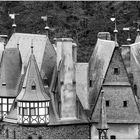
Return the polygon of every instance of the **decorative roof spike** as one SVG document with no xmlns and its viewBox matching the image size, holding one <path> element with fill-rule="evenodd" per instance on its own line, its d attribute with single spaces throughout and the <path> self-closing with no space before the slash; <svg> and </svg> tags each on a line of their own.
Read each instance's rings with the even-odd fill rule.
<svg viewBox="0 0 140 140">
<path fill-rule="evenodd" d="M 118 46 L 117 40 L 117 36 L 118 30 L 117 29 L 116 18 L 114 17 L 112 18 L 110 18 L 113 23 L 114 21 L 115 25 L 114 33 L 115 35 L 115 45 Z"/>
<path fill-rule="evenodd" d="M 14 14 L 10 14 L 8 15 L 12 18 L 10 19 L 13 19 L 13 25 L 12 23 L 13 32 L 15 33 L 16 32 L 16 28 L 17 26 L 15 22 L 15 16 L 18 15 L 20 14 L 18 14 L 12 13 Z"/>
<path fill-rule="evenodd" d="M 103 138 L 106 139 L 107 139 L 107 130 L 109 129 L 107 124 L 106 113 L 106 109 L 104 95 L 103 97 L 104 92 L 105 91 L 101 90 L 101 99 L 100 112 L 99 121 L 97 129 L 98 129 L 99 133 L 99 139 Z M 104 137 L 101 137 L 102 136 Z"/>
<path fill-rule="evenodd" d="M 33 54 L 33 40 L 32 38 L 31 45 L 31 54 Z"/>
<path fill-rule="evenodd" d="M 130 33 L 130 27 L 125 28 L 127 27 L 123 28 L 123 31 L 127 31 L 128 35 L 127 40 L 129 44 L 131 42 Z"/>
<path fill-rule="evenodd" d="M 48 32 L 50 28 L 49 27 L 47 22 L 48 18 L 47 14 L 46 16 L 41 16 L 41 19 L 44 19 L 42 20 L 46 22 L 46 25 L 44 29 L 46 30 L 46 34 L 48 37 Z"/>
</svg>

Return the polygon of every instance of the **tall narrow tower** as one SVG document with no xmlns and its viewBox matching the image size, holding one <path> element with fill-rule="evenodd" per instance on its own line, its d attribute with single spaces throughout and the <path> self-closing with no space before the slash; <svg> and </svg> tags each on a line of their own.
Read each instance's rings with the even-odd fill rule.
<svg viewBox="0 0 140 140">
<path fill-rule="evenodd" d="M 101 94 L 101 98 L 100 113 L 98 127 L 97 128 L 99 136 L 99 139 L 107 139 L 107 132 L 108 128 L 106 116 L 106 109 L 104 95 L 103 97 L 104 92 L 102 89 Z"/>
</svg>

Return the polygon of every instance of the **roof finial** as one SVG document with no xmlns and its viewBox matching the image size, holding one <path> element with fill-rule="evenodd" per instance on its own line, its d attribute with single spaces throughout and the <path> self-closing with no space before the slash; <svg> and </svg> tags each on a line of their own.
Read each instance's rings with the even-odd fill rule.
<svg viewBox="0 0 140 140">
<path fill-rule="evenodd" d="M 45 16 L 41 16 L 41 20 L 42 19 L 46 22 L 45 31 L 46 29 L 46 34 L 48 37 L 48 32 L 50 28 L 49 27 L 47 22 L 48 16 L 47 15 Z"/>
<path fill-rule="evenodd" d="M 12 18 L 10 19 L 13 19 L 13 25 L 12 23 L 13 33 L 17 32 L 16 31 L 16 28 L 17 26 L 15 22 L 15 16 L 18 15 L 20 14 L 18 14 L 12 13 L 14 14 L 10 14 L 8 15 Z"/>
<path fill-rule="evenodd" d="M 118 33 L 116 21 L 116 13 L 115 16 L 111 18 L 110 17 L 111 21 L 113 21 L 115 23 L 115 27 L 114 31 L 115 35 L 115 45 L 118 46 L 117 39 L 117 33 Z"/>
<path fill-rule="evenodd" d="M 31 54 L 33 54 L 33 40 L 32 38 L 31 45 Z"/>
<path fill-rule="evenodd" d="M 138 20 L 134 23 L 137 23 L 137 36 L 139 36 L 140 30 L 139 28 L 140 24 L 140 20 Z"/>
<path fill-rule="evenodd" d="M 130 27 L 125 28 L 127 27 L 123 28 L 123 31 L 127 31 L 128 35 L 127 40 L 129 45 L 131 43 L 130 32 Z"/>
</svg>

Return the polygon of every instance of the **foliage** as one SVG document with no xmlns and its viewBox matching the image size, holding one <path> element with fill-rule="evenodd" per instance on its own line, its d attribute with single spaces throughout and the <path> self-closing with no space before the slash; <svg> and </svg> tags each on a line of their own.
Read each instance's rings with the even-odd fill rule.
<svg viewBox="0 0 140 140">
<path fill-rule="evenodd" d="M 122 31 L 123 27 L 133 27 L 134 25 L 133 21 L 136 21 L 140 16 L 140 2 L 138 1 L 92 1 L 42 1 L 0 1 L 0 34 L 6 34 L 11 35 L 11 29 L 12 21 L 8 15 L 10 13 L 19 13 L 20 15 L 16 17 L 17 32 L 30 33 L 45 34 L 44 28 L 45 24 L 40 17 L 48 14 L 48 24 L 52 29 L 49 34 L 50 34 L 50 39 L 53 43 L 53 37 L 72 37 L 78 44 L 78 61 L 85 62 L 89 61 L 92 52 L 97 39 L 97 33 L 103 31 L 107 31 L 111 33 L 113 39 L 114 22 L 113 24 L 110 20 L 110 18 L 115 12 L 117 19 L 117 27 L 119 31 L 118 36 L 118 44 L 126 44 L 127 34 Z M 137 33 L 133 30 L 131 32 L 133 43 Z"/>
</svg>

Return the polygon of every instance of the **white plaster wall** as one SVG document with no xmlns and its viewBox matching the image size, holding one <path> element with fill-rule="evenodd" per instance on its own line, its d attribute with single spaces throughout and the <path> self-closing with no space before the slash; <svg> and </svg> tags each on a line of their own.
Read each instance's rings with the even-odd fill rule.
<svg viewBox="0 0 140 140">
<path fill-rule="evenodd" d="M 138 139 L 138 125 L 136 124 L 108 124 L 109 128 L 107 135 L 109 139 L 111 135 L 115 135 L 116 137 L 116 139 Z M 95 124 L 93 124 L 91 130 L 91 138 L 94 139 L 98 139 L 98 132 L 96 128 L 97 125 Z"/>
</svg>

